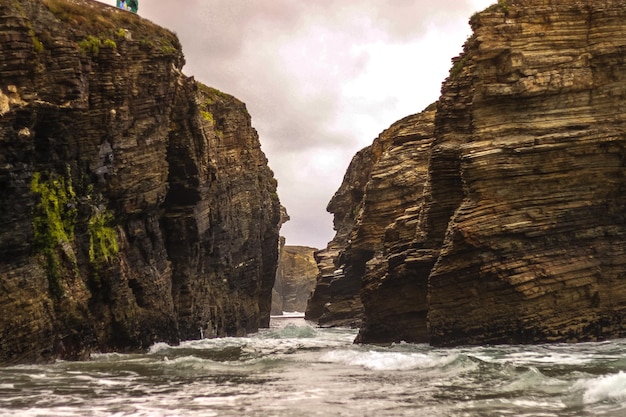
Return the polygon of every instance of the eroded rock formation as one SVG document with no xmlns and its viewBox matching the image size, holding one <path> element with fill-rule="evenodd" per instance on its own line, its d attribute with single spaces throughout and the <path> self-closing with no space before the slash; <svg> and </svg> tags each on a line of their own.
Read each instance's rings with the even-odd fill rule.
<svg viewBox="0 0 626 417">
<path fill-rule="evenodd" d="M 362 150 L 354 157 L 339 189 L 328 206 L 328 211 L 334 214 L 336 235 L 325 250 L 316 255 L 320 272 L 315 290 L 309 302 L 306 314 L 307 319 L 316 321 L 323 326 L 359 326 L 361 322 L 362 304 L 361 295 L 362 279 L 368 269 L 375 269 L 384 249 L 383 237 L 392 220 L 401 215 L 414 200 L 416 191 L 423 184 L 426 161 L 420 152 L 427 148 L 432 138 L 434 111 L 427 112 L 407 117 L 395 123 L 378 137 L 372 145 Z"/>
<path fill-rule="evenodd" d="M 431 272 L 429 324 L 432 344 L 448 344 L 592 340 L 626 335 L 623 319 L 626 312 L 626 216 L 625 173 L 626 117 L 621 109 L 626 99 L 626 61 L 623 53 L 626 46 L 626 1 L 509 1 L 509 6 L 494 7 L 472 18 L 474 34 L 459 62 L 462 67 L 457 77 L 451 76 L 442 89 L 441 119 L 437 122 L 437 144 L 449 143 L 458 153 L 458 175 L 462 182 L 462 197 L 449 223 L 439 259 Z M 461 107 L 469 117 L 451 124 L 446 114 Z"/>
<path fill-rule="evenodd" d="M 626 1 L 589 1 L 512 0 L 501 2 L 472 17 L 473 35 L 466 43 L 463 54 L 455 60 L 437 106 L 432 144 L 424 152 L 429 171 L 402 214 L 377 218 L 373 212 L 371 221 L 386 229 L 378 262 L 375 255 L 362 273 L 364 320 L 359 338 L 362 342 L 427 341 L 436 345 L 499 343 L 526 343 L 595 340 L 626 335 L 626 193 L 626 117 L 621 109 L 626 99 Z M 366 232 L 368 222 L 360 218 L 351 233 L 354 237 Z M 403 167 L 403 163 L 387 168 L 390 173 Z M 374 186 L 367 184 L 363 201 L 367 208 L 367 190 Z"/>
<path fill-rule="evenodd" d="M 158 340 L 176 344 L 179 340 L 220 335 L 241 335 L 267 324 L 277 258 L 280 209 L 275 182 L 244 104 L 233 97 L 204 86 L 181 74 L 183 58 L 177 36 L 135 15 L 89 0 L 2 1 L 0 8 L 0 362 L 27 362 L 59 357 L 70 359 L 84 357 L 92 350 L 124 350 L 145 348 Z"/>
<path fill-rule="evenodd" d="M 280 315 L 284 312 L 304 312 L 310 295 L 315 286 L 318 270 L 314 255 L 317 249 L 309 247 L 288 245 L 281 248 L 279 260 L 273 292 L 272 301 L 272 314 Z"/>
</svg>

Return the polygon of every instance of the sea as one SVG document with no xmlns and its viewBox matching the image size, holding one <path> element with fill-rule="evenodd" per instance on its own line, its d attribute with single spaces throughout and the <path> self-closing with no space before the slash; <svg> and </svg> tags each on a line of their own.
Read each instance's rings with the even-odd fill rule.
<svg viewBox="0 0 626 417">
<path fill-rule="evenodd" d="M 175 346 L 159 343 L 143 354 L 96 354 L 88 361 L 0 367 L 0 416 L 22 417 L 63 416 L 171 417 L 212 416 L 377 416 L 626 416 L 626 339 L 596 343 L 435 348 L 424 344 L 397 343 L 389 346 L 353 345 L 357 330 L 338 328 L 319 328 L 294 314 L 272 318 L 271 327 L 245 337 L 195 340 Z"/>
</svg>

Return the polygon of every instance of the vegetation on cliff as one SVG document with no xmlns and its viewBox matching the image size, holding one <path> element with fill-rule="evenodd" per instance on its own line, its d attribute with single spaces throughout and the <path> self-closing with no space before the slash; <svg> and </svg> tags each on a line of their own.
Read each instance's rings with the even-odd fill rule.
<svg viewBox="0 0 626 417">
<path fill-rule="evenodd" d="M 87 34 L 86 40 L 93 47 L 97 39 L 104 43 L 108 43 L 110 47 L 116 38 L 125 38 L 129 32 L 135 39 L 148 41 L 160 50 L 180 51 L 181 47 L 178 38 L 172 33 L 143 19 L 138 19 L 135 15 L 110 7 L 96 7 L 90 0 L 41 0 L 59 21 L 65 23 L 75 34 Z M 44 36 L 49 37 L 49 32 L 45 32 Z"/>
<path fill-rule="evenodd" d="M 208 88 L 182 74 L 183 57 L 176 35 L 136 15 L 90 0 L 20 0 L 0 3 L 0 104 L 0 226 L 0 363 L 87 358 L 91 350 L 120 351 L 144 349 L 158 341 L 176 343 L 183 339 L 246 334 L 268 324 L 271 292 L 276 270 L 280 208 L 274 179 L 244 104 L 231 96 Z"/>
<path fill-rule="evenodd" d="M 38 195 L 38 202 L 33 213 L 34 244 L 35 248 L 43 257 L 51 293 L 56 297 L 61 297 L 64 293 L 60 282 L 62 278 L 61 263 L 60 257 L 64 256 L 76 269 L 76 259 L 72 248 L 74 243 L 74 232 L 77 216 L 77 202 L 76 195 L 72 186 L 71 176 L 64 177 L 51 172 L 45 173 L 35 172 L 33 174 L 30 188 L 32 192 Z"/>
<path fill-rule="evenodd" d="M 117 255 L 119 248 L 117 237 L 117 233 L 113 225 L 114 219 L 112 214 L 102 209 L 96 209 L 88 222 L 89 246 L 89 261 L 95 264 L 111 261 L 113 257 Z"/>
</svg>

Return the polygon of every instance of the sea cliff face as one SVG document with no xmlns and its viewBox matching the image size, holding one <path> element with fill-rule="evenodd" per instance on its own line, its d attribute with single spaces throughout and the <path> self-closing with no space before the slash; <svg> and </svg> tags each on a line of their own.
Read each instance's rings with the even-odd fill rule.
<svg viewBox="0 0 626 417">
<path fill-rule="evenodd" d="M 432 343 L 441 344 L 593 340 L 626 335 L 623 318 L 626 311 L 626 239 L 625 116 L 622 109 L 626 95 L 626 68 L 623 51 L 626 46 L 626 3 L 622 1 L 518 1 L 506 7 L 496 7 L 473 18 L 474 34 L 461 61 L 463 67 L 456 79 L 450 77 L 443 88 L 440 128 L 437 143 L 449 143 L 457 151 L 463 196 L 449 222 L 438 262 L 431 272 L 429 323 Z M 469 123 L 448 123 L 446 114 L 466 102 Z"/>
<path fill-rule="evenodd" d="M 370 262 L 361 276 L 364 315 L 359 340 L 365 342 L 418 341 L 441 345 L 583 341 L 626 336 L 624 321 L 626 310 L 626 199 L 625 195 L 626 119 L 622 110 L 626 97 L 626 63 L 623 52 L 626 47 L 626 1 L 502 1 L 471 18 L 474 33 L 465 44 L 463 55 L 455 59 L 438 103 L 432 141 L 421 156 L 427 159 L 427 174 L 401 215 L 392 214 L 372 221 L 385 228 L 379 260 Z M 365 234 L 368 220 L 355 220 L 351 235 Z M 406 166 L 404 162 L 385 169 L 389 174 Z M 363 201 L 367 207 L 367 190 L 375 185 L 370 178 Z"/>
<path fill-rule="evenodd" d="M 375 140 L 372 145 L 361 150 L 352 160 L 340 188 L 328 205 L 328 211 L 334 214 L 335 236 L 326 249 L 316 254 L 320 272 L 315 290 L 309 301 L 306 313 L 307 318 L 325 326 L 350 326 L 357 327 L 361 325 L 363 305 L 361 298 L 362 279 L 375 269 L 385 250 L 383 239 L 391 222 L 399 216 L 412 204 L 424 181 L 426 161 L 424 152 L 432 139 L 434 111 L 426 111 L 420 114 L 407 117 L 395 123 Z"/>
<path fill-rule="evenodd" d="M 281 247 L 279 261 L 273 290 L 271 314 L 276 315 L 281 315 L 285 312 L 304 312 L 306 308 L 308 299 L 315 286 L 318 270 L 316 261 L 314 255 L 317 249 L 303 246 L 294 246 L 288 245 Z"/>
<path fill-rule="evenodd" d="M 277 260 L 280 211 L 275 182 L 244 104 L 231 96 L 205 86 L 180 73 L 184 60 L 176 36 L 138 16 L 95 2 L 78 0 L 0 1 L 0 11 L 0 363 L 37 361 L 55 358 L 85 358 L 91 350 L 128 350 L 144 348 L 157 341 L 176 343 L 182 339 L 227 335 L 240 335 L 268 324 L 272 289 Z"/>
</svg>

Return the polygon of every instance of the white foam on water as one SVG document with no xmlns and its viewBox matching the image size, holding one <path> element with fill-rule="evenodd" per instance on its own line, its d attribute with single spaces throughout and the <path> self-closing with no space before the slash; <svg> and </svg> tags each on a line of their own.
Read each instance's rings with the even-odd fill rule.
<svg viewBox="0 0 626 417">
<path fill-rule="evenodd" d="M 522 352 L 510 354 L 506 359 L 517 364 L 550 364 L 573 365 L 579 365 L 589 363 L 593 361 L 593 357 L 589 355 L 566 352 L 548 351 L 539 352 L 527 351 L 526 352 Z"/>
<path fill-rule="evenodd" d="M 172 348 L 172 346 L 164 342 L 158 342 L 148 348 L 148 353 L 151 354 L 159 353 L 159 352 L 167 350 Z"/>
<path fill-rule="evenodd" d="M 276 326 L 242 338 L 228 338 L 187 341 L 175 346 L 160 342 L 152 347 L 149 354 L 101 354 L 86 362 L 58 362 L 49 364 L 0 368 L 0 417 L 210 417 L 214 416 L 279 417 L 341 415 L 345 417 L 378 416 L 496 416 L 551 417 L 582 415 L 626 416 L 626 341 L 590 345 L 465 347 L 448 349 L 402 343 L 387 347 L 352 344 L 356 330 L 308 328 L 306 322 L 287 319 Z"/>
<path fill-rule="evenodd" d="M 306 317 L 304 312 L 290 311 L 284 311 L 283 310 L 282 315 L 274 315 L 270 317 L 276 319 L 285 318 L 302 318 Z"/>
<path fill-rule="evenodd" d="M 129 354 L 120 353 L 116 352 L 109 352 L 107 353 L 93 353 L 90 355 L 90 359 L 99 360 L 111 360 L 124 359 L 128 358 Z"/>
<path fill-rule="evenodd" d="M 213 366 L 219 365 L 220 364 L 208 359 L 204 359 L 193 356 L 183 356 L 170 359 L 164 358 L 163 363 L 164 368 L 189 369 L 198 369 L 209 368 Z"/>
<path fill-rule="evenodd" d="M 301 339 L 314 338 L 318 336 L 317 330 L 312 326 L 306 325 L 302 326 L 290 323 L 285 326 L 280 328 L 274 329 L 268 331 L 257 333 L 258 337 L 266 339 L 266 338 L 275 339 Z"/>
<path fill-rule="evenodd" d="M 573 388 L 584 388 L 583 399 L 584 404 L 590 404 L 607 401 L 612 402 L 621 402 L 626 401 L 626 372 L 622 371 L 616 374 L 607 375 L 592 379 L 578 381 Z"/>
<path fill-rule="evenodd" d="M 353 366 L 360 366 L 367 369 L 377 371 L 396 371 L 433 368 L 448 365 L 457 359 L 458 355 L 454 354 L 446 356 L 429 355 L 421 353 L 364 351 L 354 350 L 334 350 L 326 353 L 321 356 L 319 361 L 324 362 L 336 363 Z"/>
<path fill-rule="evenodd" d="M 486 348 L 478 348 L 467 353 L 483 361 L 493 363 L 512 364 L 520 366 L 536 365 L 536 366 L 557 364 L 562 365 L 581 365 L 590 363 L 594 361 L 594 355 L 582 352 L 573 351 L 571 345 L 564 347 L 560 345 L 548 346 L 550 345 L 540 345 L 536 346 L 526 346 L 522 347 L 512 346 L 497 348 L 490 347 Z"/>
<path fill-rule="evenodd" d="M 549 410 L 560 410 L 565 408 L 566 406 L 563 402 L 559 401 L 553 402 L 537 400 L 529 399 L 514 399 L 510 402 L 515 406 L 533 410 L 537 410 L 537 409 L 546 411 Z M 547 413 L 542 415 L 550 416 L 554 414 L 551 413 Z M 542 414 L 534 414 L 537 417 Z"/>
</svg>

